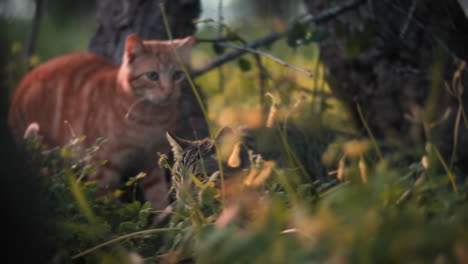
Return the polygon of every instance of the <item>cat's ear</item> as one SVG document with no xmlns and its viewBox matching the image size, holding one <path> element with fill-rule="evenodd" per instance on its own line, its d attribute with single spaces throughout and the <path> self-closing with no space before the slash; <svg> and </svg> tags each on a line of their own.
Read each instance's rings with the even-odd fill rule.
<svg viewBox="0 0 468 264">
<path fill-rule="evenodd" d="M 217 134 L 215 138 L 215 142 L 218 144 L 220 144 L 224 139 L 233 135 L 234 135 L 234 130 L 231 128 L 227 126 L 222 128 L 221 129 Z"/>
<path fill-rule="evenodd" d="M 136 57 L 144 53 L 145 51 L 145 47 L 142 40 L 135 34 L 132 34 L 127 37 L 126 41 L 125 52 L 125 59 L 123 59 L 129 63 L 132 63 Z"/>
<path fill-rule="evenodd" d="M 182 154 L 185 149 L 187 149 L 190 144 L 190 142 L 177 137 L 168 132 L 166 132 L 166 137 L 172 149 L 175 159 L 180 159 L 182 158 Z"/>
<path fill-rule="evenodd" d="M 178 39 L 177 42 L 178 47 L 183 47 L 192 48 L 194 44 L 196 41 L 194 37 L 193 36 L 189 36 L 182 39 Z"/>
<path fill-rule="evenodd" d="M 174 43 L 177 48 L 178 51 L 182 58 L 186 61 L 188 61 L 192 48 L 196 41 L 194 37 L 192 36 L 188 36 L 188 37 L 181 39 L 174 40 Z"/>
</svg>

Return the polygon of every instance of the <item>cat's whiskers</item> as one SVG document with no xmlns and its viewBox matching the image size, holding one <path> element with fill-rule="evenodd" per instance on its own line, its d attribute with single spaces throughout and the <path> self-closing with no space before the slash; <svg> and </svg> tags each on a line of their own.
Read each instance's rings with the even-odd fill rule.
<svg viewBox="0 0 468 264">
<path fill-rule="evenodd" d="M 68 120 L 64 120 L 64 123 L 67 127 L 69 131 L 72 138 L 75 138 L 76 136 L 76 134 L 73 128 Z"/>
<path fill-rule="evenodd" d="M 145 98 L 140 98 L 136 100 L 129 108 L 126 114 L 125 115 L 125 119 L 128 119 L 129 117 L 129 116 L 136 105 L 137 105 L 145 100 Z"/>
</svg>

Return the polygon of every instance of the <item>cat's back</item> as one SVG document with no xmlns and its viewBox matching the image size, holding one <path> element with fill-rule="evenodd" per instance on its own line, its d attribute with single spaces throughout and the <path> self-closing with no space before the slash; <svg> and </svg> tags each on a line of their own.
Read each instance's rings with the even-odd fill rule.
<svg viewBox="0 0 468 264">
<path fill-rule="evenodd" d="M 19 90 L 24 89 L 34 83 L 45 81 L 51 81 L 55 79 L 62 79 L 71 77 L 71 74 L 75 79 L 87 77 L 79 74 L 89 73 L 87 74 L 96 74 L 97 71 L 117 69 L 118 68 L 105 58 L 96 54 L 90 53 L 74 53 L 60 56 L 52 59 L 36 67 L 23 78 L 16 93 L 17 94 Z"/>
<path fill-rule="evenodd" d="M 21 137 L 28 125 L 32 122 L 39 122 L 44 129 L 50 128 L 48 124 L 58 112 L 63 112 L 62 106 L 66 106 L 68 100 L 75 100 L 83 93 L 94 88 L 96 83 L 102 82 L 102 79 L 112 79 L 118 71 L 119 68 L 103 57 L 92 53 L 74 53 L 60 56 L 50 60 L 36 67 L 23 78 L 13 95 L 9 115 L 9 124 L 13 131 L 16 137 Z"/>
</svg>

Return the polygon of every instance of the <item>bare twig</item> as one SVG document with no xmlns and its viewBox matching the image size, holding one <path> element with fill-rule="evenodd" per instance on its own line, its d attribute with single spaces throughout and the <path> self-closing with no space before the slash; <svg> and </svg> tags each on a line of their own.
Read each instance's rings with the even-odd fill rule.
<svg viewBox="0 0 468 264">
<path fill-rule="evenodd" d="M 269 75 L 267 70 L 264 66 L 258 53 L 252 53 L 259 71 L 258 76 L 259 84 L 260 104 L 264 106 L 264 96 L 266 89 L 266 81 Z M 215 45 L 222 46 L 220 43 L 234 41 L 239 41 L 245 45 L 247 42 L 239 36 L 235 36 L 221 37 L 220 33 L 218 34 L 220 37 L 216 38 L 198 38 L 195 40 L 199 43 L 203 42 L 214 43 Z M 220 84 L 219 87 L 223 87 L 224 75 L 222 71 L 222 67 L 218 67 L 219 71 Z"/>
<path fill-rule="evenodd" d="M 365 118 L 359 103 L 356 102 L 356 106 L 358 113 L 359 116 L 369 136 L 371 141 L 374 146 L 376 152 L 380 160 L 384 159 L 383 158 L 383 156 L 379 146 L 378 147 L 377 141 Z"/>
<path fill-rule="evenodd" d="M 408 13 L 408 15 L 404 25 L 403 25 L 402 29 L 400 33 L 400 38 L 402 38 L 403 39 L 405 35 L 411 21 L 413 17 L 417 4 L 418 0 L 414 0 L 412 4 Z"/>
<path fill-rule="evenodd" d="M 25 48 L 22 55 L 22 62 L 25 68 L 29 68 L 29 60 L 30 56 L 34 53 L 35 46 L 42 16 L 42 11 L 45 0 L 36 0 L 35 3 L 36 4 L 34 16 L 32 21 L 30 30 L 29 30 L 25 46 Z"/>
<path fill-rule="evenodd" d="M 320 97 L 324 99 L 328 99 L 334 96 L 330 93 L 323 91 L 310 90 L 310 89 L 303 87 L 297 87 L 293 89 L 295 89 L 297 90 L 316 97 Z"/>
<path fill-rule="evenodd" d="M 456 61 L 461 61 L 461 60 L 447 45 L 447 44 L 434 33 L 427 28 L 422 22 L 413 16 L 409 17 L 415 25 L 427 32 L 430 36 L 450 57 Z M 385 0 L 384 1 L 385 4 L 391 7 L 395 10 L 403 14 L 406 14 L 406 10 L 405 10 L 391 1 Z"/>
<path fill-rule="evenodd" d="M 300 23 L 309 24 L 314 22 L 319 23 L 324 22 L 342 13 L 354 8 L 358 6 L 364 2 L 363 0 L 349 0 L 341 4 L 336 6 L 328 9 L 315 16 L 306 16 L 306 18 L 302 19 Z M 245 49 L 238 49 L 231 52 L 221 55 L 203 67 L 197 70 L 192 71 L 192 76 L 197 77 L 227 62 L 237 58 L 242 55 L 249 51 Z M 254 49 L 263 46 L 269 45 L 286 35 L 294 29 L 291 25 L 286 31 L 282 32 L 274 32 L 262 38 L 250 42 L 243 46 L 245 48 Z"/>
<path fill-rule="evenodd" d="M 220 55 L 212 61 L 203 67 L 199 69 L 194 70 L 191 74 L 193 77 L 197 77 L 225 63 L 235 59 L 239 57 L 247 52 L 246 50 L 234 50 L 234 51 Z M 263 38 L 255 40 L 244 46 L 254 48 L 261 46 L 267 45 L 273 43 L 281 37 L 280 33 L 275 32 Z"/>
<path fill-rule="evenodd" d="M 73 256 L 72 255 L 72 260 L 79 258 L 88 254 L 101 248 L 118 242 L 124 240 L 134 237 L 135 237 L 157 233 L 173 231 L 181 230 L 178 228 L 156 228 L 154 229 L 150 229 L 136 232 L 123 235 L 113 239 L 109 240 L 89 249 L 86 250 Z"/>
<path fill-rule="evenodd" d="M 306 74 L 310 77 L 312 77 L 312 73 L 310 71 L 295 65 L 288 63 L 281 59 L 263 51 L 256 49 L 238 45 L 227 43 L 218 43 L 218 45 L 225 47 L 237 49 L 247 51 L 252 53 L 261 55 L 269 58 L 277 62 L 282 65 L 296 70 L 302 72 Z"/>
<path fill-rule="evenodd" d="M 203 42 L 215 43 L 224 42 L 235 41 L 239 40 L 239 37 L 235 36 L 229 36 L 231 37 L 227 37 L 211 38 L 196 38 L 196 42 L 200 43 Z"/>
<path fill-rule="evenodd" d="M 224 74 L 223 67 L 218 67 L 219 84 L 218 85 L 219 89 L 221 89 L 221 91 L 224 91 L 225 76 Z M 223 10 L 223 0 L 218 0 L 218 23 L 221 25 L 223 25 L 224 21 Z M 218 38 L 221 38 L 222 36 L 223 31 L 223 27 L 222 26 L 218 28 Z"/>
<path fill-rule="evenodd" d="M 218 20 L 219 24 L 223 24 L 224 23 L 223 8 L 223 0 L 219 0 L 218 3 Z M 222 27 L 220 27 L 218 32 L 218 36 L 221 36 L 222 32 Z"/>
<path fill-rule="evenodd" d="M 259 103 L 265 107 L 263 112 L 266 112 L 265 97 L 266 86 L 267 82 L 266 81 L 269 75 L 268 71 L 267 70 L 264 66 L 259 55 L 254 53 L 254 57 L 257 65 L 258 71 L 259 69 L 258 77 L 259 85 L 258 83 L 259 89 L 259 95 L 260 101 Z"/>
</svg>

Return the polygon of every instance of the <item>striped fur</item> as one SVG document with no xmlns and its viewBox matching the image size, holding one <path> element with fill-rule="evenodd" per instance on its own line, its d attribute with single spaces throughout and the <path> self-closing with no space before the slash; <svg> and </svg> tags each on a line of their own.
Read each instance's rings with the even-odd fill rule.
<svg viewBox="0 0 468 264">
<path fill-rule="evenodd" d="M 165 198 L 167 190 L 163 170 L 155 166 L 156 152 L 166 153 L 170 148 L 165 138 L 166 131 L 174 131 L 176 126 L 177 104 L 184 77 L 181 67 L 173 51 L 174 46 L 186 64 L 194 41 L 192 37 L 171 41 L 143 41 L 134 34 L 127 38 L 123 61 L 119 68 L 106 59 L 94 54 L 71 54 L 62 56 L 49 61 L 36 68 L 24 77 L 13 97 L 9 115 L 9 124 L 14 135 L 20 140 L 30 123 L 37 123 L 45 144 L 51 146 L 64 145 L 74 137 L 87 136 L 83 147 L 91 146 L 100 136 L 107 139 L 96 154 L 93 159 L 109 161 L 90 178 L 99 181 L 105 190 L 116 188 L 124 172 L 130 168 L 137 168 L 148 173 L 142 184 L 146 199 L 157 209 L 163 208 L 166 204 Z"/>
<path fill-rule="evenodd" d="M 238 152 L 232 152 L 230 156 L 236 155 L 240 163 L 233 167 L 229 162 L 222 157 L 221 153 L 217 153 L 217 149 L 222 151 L 223 149 L 231 151 L 233 142 L 235 131 L 228 127 L 224 127 L 218 133 L 214 139 L 206 138 L 194 141 L 182 139 L 167 133 L 166 137 L 170 144 L 174 158 L 174 162 L 172 166 L 172 185 L 173 195 L 175 199 L 180 200 L 180 196 L 183 191 L 191 190 L 192 182 L 192 176 L 196 177 L 199 181 L 205 183 L 209 180 L 213 180 L 218 187 L 221 183 L 234 182 L 240 179 L 236 175 L 251 165 L 249 152 L 243 146 L 239 146 L 240 148 Z M 219 180 L 221 175 L 219 166 L 220 164 L 223 172 L 223 181 Z"/>
<path fill-rule="evenodd" d="M 198 178 L 201 179 L 211 175 L 219 170 L 219 164 L 221 164 L 224 172 L 235 172 L 241 169 L 246 168 L 250 165 L 249 159 L 249 155 L 246 149 L 243 146 L 238 154 L 240 163 L 237 167 L 233 167 L 226 163 L 226 161 L 218 162 L 218 157 L 216 151 L 216 146 L 220 148 L 224 144 L 228 143 L 226 139 L 235 133 L 230 127 L 224 127 L 217 134 L 214 139 L 206 138 L 194 141 L 182 139 L 167 133 L 166 136 L 171 148 L 174 158 L 174 163 L 172 167 L 172 173 L 187 179 L 189 178 L 188 173 L 191 173 Z"/>
</svg>

